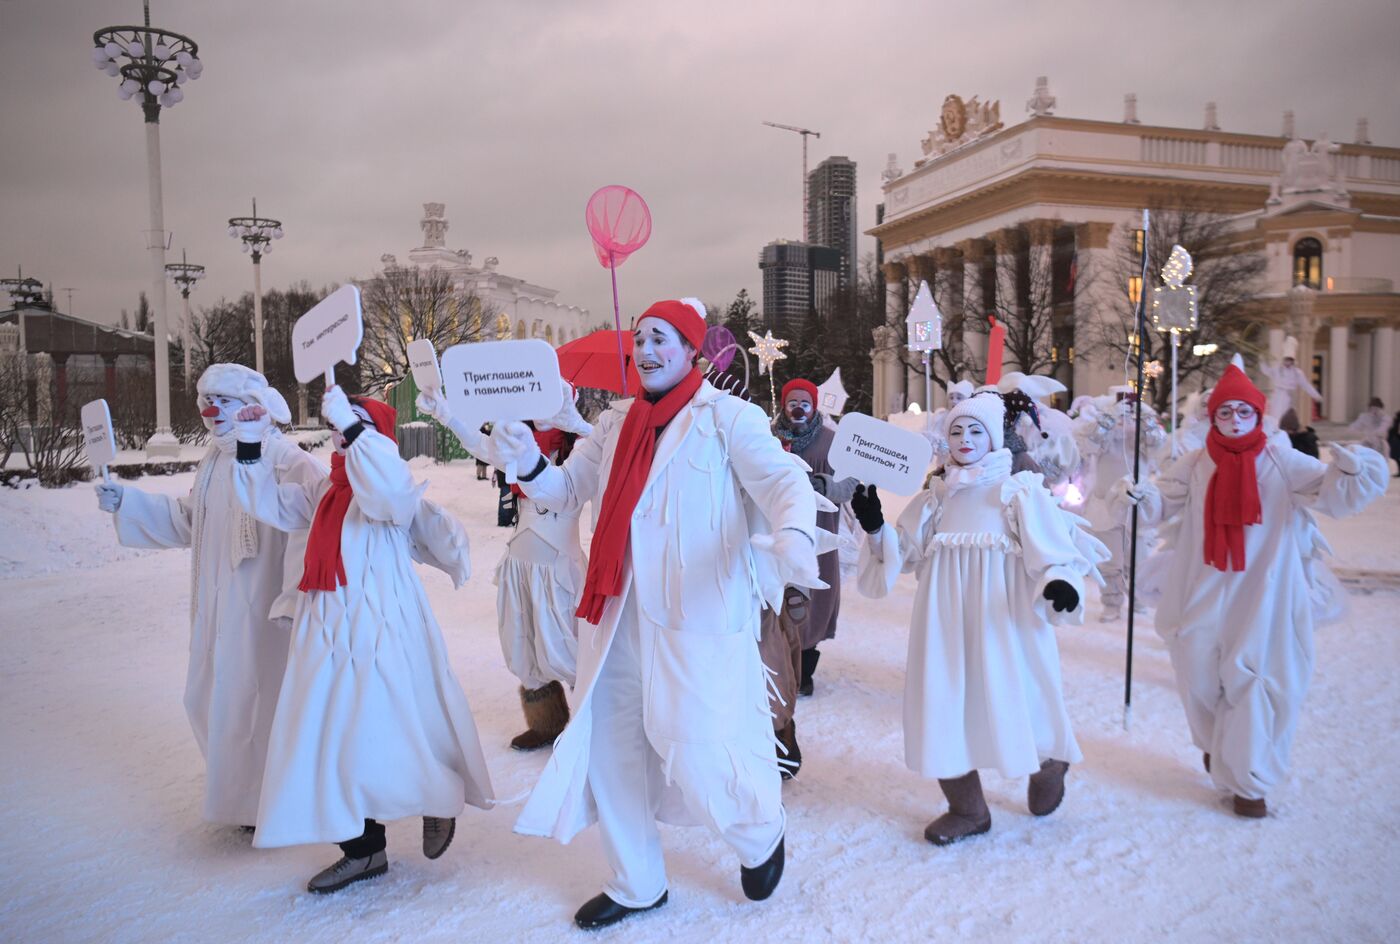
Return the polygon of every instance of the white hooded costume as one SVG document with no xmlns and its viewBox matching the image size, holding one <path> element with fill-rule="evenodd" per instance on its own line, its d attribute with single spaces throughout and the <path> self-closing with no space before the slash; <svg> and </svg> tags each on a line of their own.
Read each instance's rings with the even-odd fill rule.
<svg viewBox="0 0 1400 944">
<path fill-rule="evenodd" d="M 1258 368 L 1273 384 L 1268 394 L 1266 415 L 1276 424 L 1287 410 L 1294 407 L 1298 391 L 1303 391 L 1315 402 L 1322 402 L 1322 394 L 1313 387 L 1305 372 L 1295 364 L 1289 366 L 1282 361 L 1286 359 L 1296 359 L 1298 343 L 1296 338 L 1290 336 L 1285 339 L 1282 357 L 1278 363 L 1271 365 L 1261 360 Z"/>
<path fill-rule="evenodd" d="M 490 782 L 470 706 L 450 667 L 443 638 L 414 565 L 415 560 L 440 568 L 459 586 L 469 575 L 467 538 L 459 523 L 438 506 L 421 498 L 425 486 L 416 485 L 393 440 L 367 426 L 345 450 L 344 469 L 353 492 L 341 526 L 339 549 L 346 581 L 331 590 L 312 589 L 298 594 L 289 655 L 272 732 L 253 845 L 261 847 L 350 840 L 363 834 L 366 819 L 391 820 L 414 816 L 455 818 L 467 803 L 485 809 L 493 802 Z M 332 479 L 285 483 L 276 480 L 266 459 L 243 459 L 241 446 L 233 482 L 238 499 L 250 514 L 280 530 L 309 529 Z"/>
<path fill-rule="evenodd" d="M 245 826 L 255 824 L 270 730 L 287 658 L 290 618 L 294 610 L 306 538 L 305 530 L 282 531 L 253 520 L 239 505 L 233 487 L 235 437 L 232 415 L 241 405 L 261 404 L 278 424 L 291 422 L 286 400 L 257 372 L 237 364 L 214 364 L 201 375 L 196 388 L 202 399 L 225 396 L 239 402 L 206 419 L 214 439 L 197 469 L 191 493 L 179 499 L 148 494 L 134 487 L 124 486 L 114 520 L 118 538 L 124 546 L 152 548 L 192 548 L 189 662 L 184 697 L 185 710 L 208 768 L 202 816 L 210 822 Z M 272 427 L 263 440 L 268 476 L 280 484 L 310 485 L 327 475 L 326 467 Z"/>
<path fill-rule="evenodd" d="M 1011 455 L 1003 446 L 1001 398 L 978 395 L 950 409 L 948 417 L 978 419 L 991 435 L 992 450 L 973 465 L 948 464 L 946 476 L 915 497 L 893 527 L 887 522 L 865 541 L 859 565 L 858 587 L 865 596 L 885 597 L 901 572 L 914 573 L 918 581 L 912 618 L 904 699 L 905 761 L 910 769 L 928 778 L 955 779 L 977 769 L 994 768 L 1010 778 L 1036 773 L 1046 759 L 1076 763 L 1082 759 L 1065 706 L 1054 625 L 1082 623 L 1086 581 L 1098 578 L 1094 567 L 1108 552 L 1081 528 L 1082 521 L 1059 507 L 1036 472 L 1011 473 Z M 1072 610 L 1057 613 L 1043 594 L 1048 583 L 1059 580 L 1073 587 L 1080 600 Z"/>
</svg>

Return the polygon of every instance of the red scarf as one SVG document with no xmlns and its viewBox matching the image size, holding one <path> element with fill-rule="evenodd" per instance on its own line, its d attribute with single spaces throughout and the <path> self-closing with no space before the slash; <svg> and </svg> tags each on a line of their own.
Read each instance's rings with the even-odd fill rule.
<svg viewBox="0 0 1400 944">
<path fill-rule="evenodd" d="M 1242 572 L 1245 568 L 1245 552 L 1244 527 L 1262 522 L 1262 511 L 1255 460 L 1267 444 L 1261 422 L 1252 432 L 1236 438 L 1225 437 L 1212 425 L 1205 446 L 1216 467 L 1208 486 L 1204 514 L 1204 561 L 1222 571 L 1232 570 Z"/>
<path fill-rule="evenodd" d="M 341 549 L 343 522 L 354 494 L 346 472 L 344 455 L 337 453 L 331 457 L 330 488 L 324 493 L 317 507 L 308 537 L 304 561 L 304 574 L 298 588 L 304 592 L 314 590 L 333 591 L 347 583 Z M 368 398 L 352 397 L 351 402 L 365 410 L 370 416 L 375 430 L 396 443 L 396 411 L 386 403 Z"/>
<path fill-rule="evenodd" d="M 591 543 L 585 586 L 576 615 L 596 625 L 600 622 L 607 599 L 621 594 L 624 563 L 627 555 L 632 515 L 643 491 L 651 469 L 659 434 L 692 399 L 704 380 L 699 369 L 693 369 L 683 380 L 653 404 L 641 396 L 633 400 L 619 434 L 608 481 L 601 503 L 598 521 Z"/>
</svg>

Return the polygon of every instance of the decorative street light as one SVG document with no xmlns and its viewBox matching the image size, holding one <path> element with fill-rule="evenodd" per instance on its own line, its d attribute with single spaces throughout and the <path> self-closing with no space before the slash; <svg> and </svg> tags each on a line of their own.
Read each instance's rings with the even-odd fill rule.
<svg viewBox="0 0 1400 944">
<path fill-rule="evenodd" d="M 931 351 L 942 349 L 942 317 L 926 281 L 921 281 L 909 314 L 906 318 L 906 326 L 908 335 L 907 346 L 910 351 L 921 355 L 925 376 L 925 398 L 924 407 L 927 412 L 926 429 L 930 428 L 933 411 L 931 401 Z"/>
<path fill-rule="evenodd" d="M 32 305 L 42 300 L 43 296 L 43 283 L 31 277 L 24 277 L 21 269 L 17 269 L 17 277 L 0 279 L 0 290 L 8 293 L 11 297 L 12 303 L 15 308 Z"/>
<path fill-rule="evenodd" d="M 165 269 L 171 280 L 179 288 L 183 301 L 183 338 L 184 382 L 185 390 L 188 395 L 191 385 L 191 368 L 192 326 L 189 299 L 190 292 L 198 281 L 205 277 L 205 266 L 188 264 L 186 253 L 182 249 L 182 262 L 166 264 Z"/>
<path fill-rule="evenodd" d="M 237 217 L 229 219 L 228 235 L 241 240 L 243 252 L 251 254 L 254 274 L 254 316 L 255 368 L 260 373 L 264 373 L 260 263 L 262 255 L 272 253 L 271 240 L 283 238 L 282 224 L 278 220 L 257 216 L 256 198 L 253 198 L 253 215 L 246 217 Z"/>
<path fill-rule="evenodd" d="M 159 109 L 174 107 L 184 99 L 183 85 L 200 77 L 203 67 L 195 41 L 183 35 L 150 26 L 149 0 L 145 0 L 143 26 L 111 26 L 94 32 L 92 60 L 96 68 L 122 80 L 117 93 L 122 100 L 139 100 L 145 120 L 149 203 L 149 228 L 147 233 L 154 323 L 156 394 L 156 431 L 146 445 L 148 456 L 178 455 L 179 444 L 170 430 L 169 375 L 165 280 L 165 239 L 160 164 Z"/>
</svg>

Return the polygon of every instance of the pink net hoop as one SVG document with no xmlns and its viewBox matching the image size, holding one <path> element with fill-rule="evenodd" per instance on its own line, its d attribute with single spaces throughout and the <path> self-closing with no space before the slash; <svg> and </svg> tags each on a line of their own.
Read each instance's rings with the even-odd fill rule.
<svg viewBox="0 0 1400 944">
<path fill-rule="evenodd" d="M 588 201 L 585 213 L 585 220 L 600 264 L 605 267 L 618 267 L 633 253 L 645 245 L 651 235 L 651 215 L 646 203 L 638 193 L 624 186 L 610 185 L 598 189 Z"/>
<path fill-rule="evenodd" d="M 735 337 L 729 329 L 723 326 L 711 326 L 707 331 L 702 346 L 702 356 L 707 360 L 720 372 L 727 370 L 734 358 L 737 348 Z"/>
</svg>

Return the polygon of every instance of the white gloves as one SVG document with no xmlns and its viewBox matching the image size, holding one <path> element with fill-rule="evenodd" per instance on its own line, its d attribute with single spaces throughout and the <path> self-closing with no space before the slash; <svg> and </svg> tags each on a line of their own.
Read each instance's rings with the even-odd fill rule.
<svg viewBox="0 0 1400 944">
<path fill-rule="evenodd" d="M 563 390 L 563 400 L 561 408 L 554 416 L 547 418 L 535 418 L 536 427 L 540 430 L 559 429 L 569 433 L 585 436 L 592 434 L 592 427 L 578 412 L 575 402 L 575 392 L 572 385 L 561 379 Z"/>
<path fill-rule="evenodd" d="M 803 533 L 785 527 L 773 534 L 772 552 L 785 573 L 786 583 L 793 586 L 820 589 L 827 586 L 820 580 L 815 543 Z"/>
<path fill-rule="evenodd" d="M 326 391 L 321 404 L 321 415 L 338 430 L 343 433 L 361 420 L 354 412 L 348 398 L 340 386 L 336 385 Z"/>
<path fill-rule="evenodd" d="M 233 419 L 237 438 L 239 442 L 248 443 L 261 443 L 272 421 L 271 417 L 267 410 L 260 405 L 252 404 L 243 407 L 236 412 Z"/>
<path fill-rule="evenodd" d="M 1353 451 L 1353 447 L 1344 446 L 1338 443 L 1331 443 L 1330 450 L 1333 464 L 1339 472 L 1348 475 L 1357 475 L 1361 469 L 1361 463 Z"/>
<path fill-rule="evenodd" d="M 415 402 L 418 409 L 422 412 L 430 415 L 442 425 L 450 428 L 454 418 L 444 393 L 439 390 L 425 389 L 418 394 Z"/>
<path fill-rule="evenodd" d="M 537 465 L 542 454 L 531 429 L 522 422 L 516 421 L 496 423 L 489 438 L 494 452 L 494 458 L 502 465 L 514 464 L 518 475 L 528 475 Z"/>
<path fill-rule="evenodd" d="M 95 485 L 99 509 L 108 513 L 115 513 L 120 507 L 124 490 L 124 486 L 115 482 L 98 481 Z"/>
<path fill-rule="evenodd" d="M 1135 484 L 1130 476 L 1124 476 L 1118 483 L 1119 491 L 1130 505 L 1138 505 L 1145 501 L 1149 502 L 1158 495 L 1158 489 L 1149 479 L 1143 479 Z"/>
</svg>

